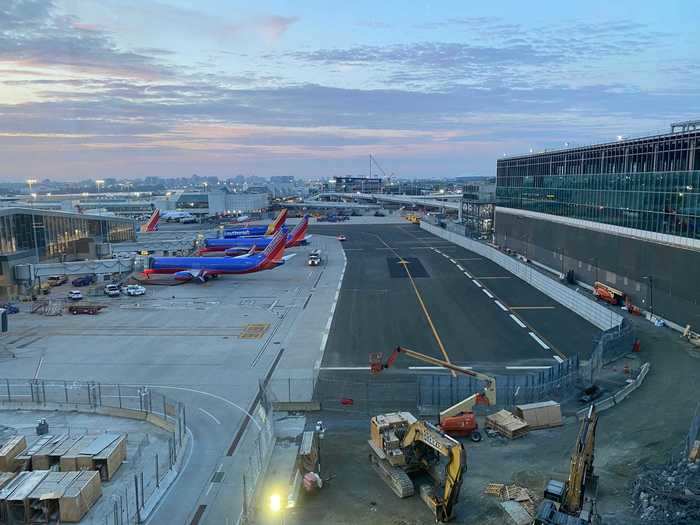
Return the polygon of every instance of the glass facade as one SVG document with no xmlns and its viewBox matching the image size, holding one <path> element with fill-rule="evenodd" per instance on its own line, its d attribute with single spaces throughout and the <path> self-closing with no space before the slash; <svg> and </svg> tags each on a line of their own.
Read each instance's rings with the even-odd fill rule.
<svg viewBox="0 0 700 525">
<path fill-rule="evenodd" d="M 36 248 L 39 252 L 41 258 L 50 258 L 68 252 L 70 244 L 91 237 L 98 238 L 106 242 L 135 241 L 135 231 L 134 224 L 130 221 L 107 219 L 94 219 L 71 214 L 52 214 L 37 210 L 36 212 L 7 210 L 8 212 L 0 214 L 0 255 L 9 255 L 24 251 L 35 251 L 34 232 L 36 236 Z"/>
<path fill-rule="evenodd" d="M 527 210 L 691 238 L 700 238 L 700 131 L 692 131 L 589 147 L 502 159 L 497 162 L 497 206 Z"/>
</svg>

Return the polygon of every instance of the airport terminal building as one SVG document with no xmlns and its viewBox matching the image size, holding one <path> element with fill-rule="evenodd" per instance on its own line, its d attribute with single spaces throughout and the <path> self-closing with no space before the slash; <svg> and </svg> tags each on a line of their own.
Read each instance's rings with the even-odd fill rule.
<svg viewBox="0 0 700 525">
<path fill-rule="evenodd" d="M 82 259 L 94 259 L 96 254 L 96 243 L 107 242 L 134 241 L 136 237 L 134 221 L 115 217 L 99 216 L 53 211 L 31 208 L 16 207 L 0 209 L 0 299 L 17 292 L 14 267 L 19 264 L 30 264 L 48 261 L 68 261 Z"/>
<path fill-rule="evenodd" d="M 497 204 L 495 216 L 495 242 L 563 274 L 573 269 L 577 280 L 589 284 L 600 281 L 626 293 L 636 305 L 682 325 L 700 326 L 700 136 L 700 123 L 689 122 L 672 126 L 672 133 L 591 146 L 503 158 L 497 162 Z"/>
</svg>

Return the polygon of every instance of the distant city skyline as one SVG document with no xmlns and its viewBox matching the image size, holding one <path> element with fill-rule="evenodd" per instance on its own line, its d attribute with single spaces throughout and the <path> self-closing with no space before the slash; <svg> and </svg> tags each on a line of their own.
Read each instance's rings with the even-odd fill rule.
<svg viewBox="0 0 700 525">
<path fill-rule="evenodd" d="M 369 174 L 368 155 L 373 154 L 387 174 L 408 178 L 448 178 L 466 175 L 494 176 L 496 160 L 502 156 L 668 130 L 670 122 L 700 118 L 700 36 L 696 29 L 697 3 L 681 0 L 665 6 L 642 0 L 525 3 L 509 0 L 494 5 L 448 1 L 436 3 L 374 2 L 360 0 L 334 10 L 321 1 L 287 2 L 272 0 L 255 7 L 248 2 L 221 0 L 171 0 L 4 0 L 0 10 L 0 182 L 50 178 L 56 180 L 120 178 L 215 176 L 224 179 L 238 175 L 312 177 Z"/>
</svg>

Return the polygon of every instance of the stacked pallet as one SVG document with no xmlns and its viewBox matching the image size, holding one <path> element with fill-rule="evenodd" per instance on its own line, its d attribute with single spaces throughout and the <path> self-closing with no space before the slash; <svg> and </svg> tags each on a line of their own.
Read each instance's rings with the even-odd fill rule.
<svg viewBox="0 0 700 525">
<path fill-rule="evenodd" d="M 529 430 L 528 424 L 526 422 L 515 416 L 510 412 L 506 410 L 501 410 L 486 417 L 486 428 L 492 429 L 510 439 L 514 439 L 524 436 Z"/>
<path fill-rule="evenodd" d="M 17 524 L 79 522 L 101 495 L 101 484 L 98 472 L 70 472 L 34 471 L 20 473 L 0 489 L 0 522 Z"/>
</svg>

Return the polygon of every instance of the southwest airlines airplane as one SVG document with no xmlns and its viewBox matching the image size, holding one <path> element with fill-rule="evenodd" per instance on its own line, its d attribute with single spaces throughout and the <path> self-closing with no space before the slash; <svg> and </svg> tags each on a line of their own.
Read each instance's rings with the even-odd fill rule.
<svg viewBox="0 0 700 525">
<path fill-rule="evenodd" d="M 254 247 L 247 254 L 235 257 L 150 257 L 149 266 L 143 273 L 148 277 L 153 274 L 174 274 L 175 280 L 186 281 L 197 280 L 204 283 L 211 278 L 224 274 L 240 274 L 251 273 L 276 268 L 293 256 L 284 256 L 286 235 L 282 232 L 278 232 L 262 253 L 254 254 Z"/>
<path fill-rule="evenodd" d="M 262 236 L 258 237 L 218 238 L 208 238 L 204 240 L 204 248 L 200 249 L 198 253 L 221 252 L 225 252 L 226 256 L 245 254 L 251 250 L 264 250 L 272 240 L 273 236 Z M 286 237 L 286 242 L 285 247 L 289 248 L 301 245 L 306 244 L 311 237 L 306 235 L 309 217 L 307 214 Z"/>
<path fill-rule="evenodd" d="M 233 228 L 224 230 L 224 238 L 231 238 L 251 236 L 274 235 L 281 229 L 285 222 L 287 217 L 287 209 L 282 209 L 272 223 L 266 226 L 246 226 Z"/>
</svg>

